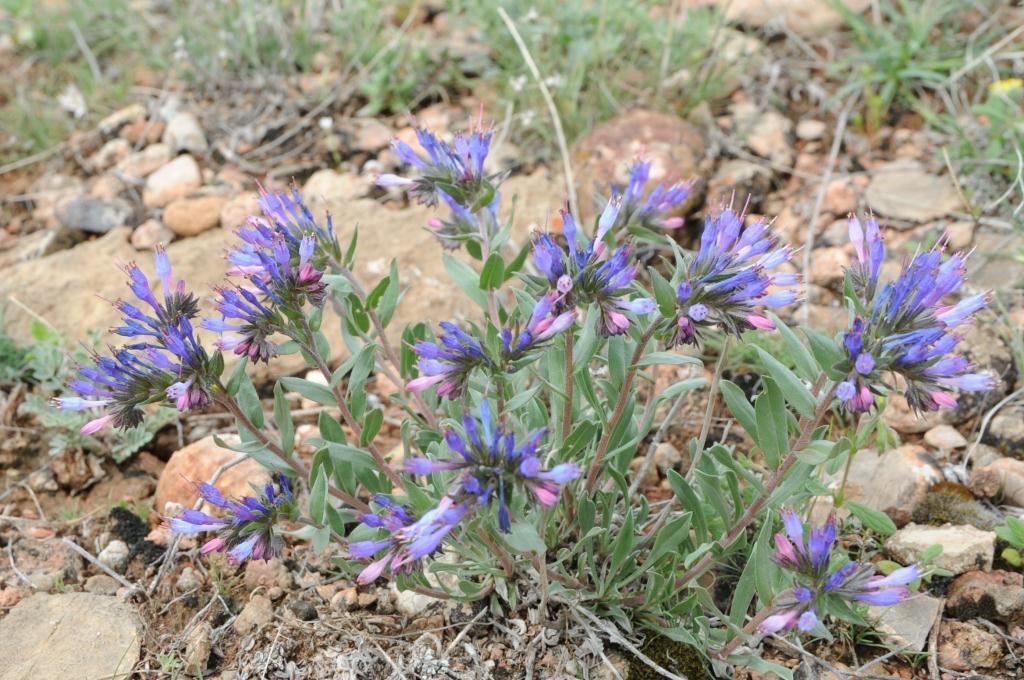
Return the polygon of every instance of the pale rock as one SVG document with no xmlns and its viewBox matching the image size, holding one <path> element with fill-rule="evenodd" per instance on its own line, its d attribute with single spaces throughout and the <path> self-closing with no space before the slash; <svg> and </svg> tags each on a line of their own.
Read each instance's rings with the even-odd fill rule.
<svg viewBox="0 0 1024 680">
<path fill-rule="evenodd" d="M 734 120 L 736 134 L 751 151 L 776 163 L 787 166 L 792 164 L 794 157 L 794 150 L 789 138 L 792 128 L 792 122 L 776 110 L 763 110 L 751 101 L 743 101 L 732 105 L 731 110 Z"/>
<path fill-rule="evenodd" d="M 78 178 L 58 173 L 44 173 L 41 177 L 30 185 L 28 192 L 33 195 L 33 202 L 32 219 L 38 222 L 48 229 L 53 229 L 61 225 L 57 215 L 64 205 L 82 195 L 85 191 L 84 182 Z"/>
<path fill-rule="evenodd" d="M 962 574 L 951 583 L 947 592 L 946 614 L 951 617 L 963 619 L 982 618 L 1010 623 L 1024 624 L 1024 577 L 1020 573 L 997 570 L 991 572 L 973 571 Z"/>
<path fill-rule="evenodd" d="M 1017 403 L 1011 403 L 999 411 L 998 415 L 992 418 L 983 440 L 1006 454 L 1017 457 L 1024 457 L 1024 405 Z"/>
<path fill-rule="evenodd" d="M 875 169 L 866 191 L 866 200 L 871 209 L 887 217 L 914 222 L 928 222 L 942 217 L 962 207 L 953 182 L 947 177 L 929 174 L 918 162 L 902 159 L 884 164 Z"/>
<path fill-rule="evenodd" d="M 796 126 L 795 133 L 797 138 L 804 141 L 811 141 L 818 140 L 824 137 L 827 127 L 826 122 L 816 119 L 801 119 Z"/>
<path fill-rule="evenodd" d="M 175 586 L 178 591 L 183 593 L 199 589 L 203 583 L 201 575 L 197 571 L 191 567 L 185 567 L 176 580 Z"/>
<path fill-rule="evenodd" d="M 175 200 L 166 207 L 163 216 L 163 222 L 172 232 L 181 237 L 191 237 L 208 230 L 216 228 L 219 224 L 221 211 L 226 203 L 225 197 L 214 195 L 183 198 Z"/>
<path fill-rule="evenodd" d="M 655 465 L 651 465 L 647 469 L 641 484 L 641 488 L 648 488 L 657 486 L 659 479 L 658 469 Z M 631 460 L 629 468 L 632 477 L 635 477 L 639 472 L 644 462 L 644 456 L 641 455 Z"/>
<path fill-rule="evenodd" d="M 826 211 L 836 216 L 844 216 L 854 211 L 857 206 L 857 193 L 851 182 L 845 179 L 834 179 L 828 183 L 822 207 Z"/>
<path fill-rule="evenodd" d="M 140 657 L 142 624 L 133 607 L 115 598 L 87 593 L 66 593 L 58 595 L 36 594 L 22 601 L 0 620 L 0 658 L 5 660 L 0 666 L 0 680 L 41 680 L 49 678 L 81 678 L 87 680 L 127 680 Z"/>
<path fill-rule="evenodd" d="M 208 143 L 203 130 L 196 116 L 189 112 L 178 112 L 172 116 L 168 122 L 163 134 L 162 141 L 175 153 L 182 151 L 194 154 L 201 155 L 207 151 Z"/>
<path fill-rule="evenodd" d="M 391 588 L 394 601 L 395 607 L 399 613 L 411 619 L 415 618 L 421 615 L 433 604 L 440 601 L 435 598 L 419 593 L 414 590 L 398 590 L 393 582 Z"/>
<path fill-rule="evenodd" d="M 137 152 L 133 152 L 116 164 L 115 171 L 129 181 L 136 181 L 141 180 L 169 163 L 173 157 L 171 149 L 162 143 L 152 144 Z"/>
<path fill-rule="evenodd" d="M 972 671 L 972 677 L 977 669 L 992 669 L 999 663 L 1004 653 L 1002 639 L 994 634 L 968 623 L 957 621 L 942 621 L 938 641 L 938 655 L 940 667 L 954 671 Z"/>
<path fill-rule="evenodd" d="M 204 621 L 194 627 L 187 637 L 184 655 L 182 659 L 186 673 L 193 674 L 197 677 L 203 676 L 212 651 L 212 637 L 213 633 L 211 625 Z"/>
<path fill-rule="evenodd" d="M 88 166 L 94 172 L 101 172 L 109 168 L 127 157 L 132 152 L 131 145 L 127 140 L 120 138 L 116 138 L 108 141 L 88 159 Z"/>
<path fill-rule="evenodd" d="M 113 540 L 96 556 L 100 563 L 117 572 L 123 572 L 127 566 L 129 553 L 129 548 L 125 542 L 120 540 Z"/>
<path fill-rule="evenodd" d="M 279 587 L 283 589 L 290 589 L 293 584 L 293 577 L 291 573 L 281 560 L 277 558 L 273 558 L 267 561 L 259 560 L 252 560 L 246 563 L 245 572 L 243 582 L 246 588 L 251 591 L 261 587 Z"/>
<path fill-rule="evenodd" d="M 976 223 L 972 221 L 956 221 L 949 223 L 946 227 L 945 232 L 948 238 L 948 245 L 951 251 L 959 251 L 969 249 L 973 241 L 976 227 Z"/>
<path fill-rule="evenodd" d="M 120 585 L 115 579 L 106 574 L 97 574 L 87 578 L 84 584 L 84 591 L 98 595 L 111 596 L 116 594 Z"/>
<path fill-rule="evenodd" d="M 976 449 L 972 457 L 974 464 L 970 479 L 970 489 L 979 496 L 998 499 L 1002 502 L 1024 508 L 1024 461 L 1008 457 L 999 457 L 987 464 L 982 464 Z"/>
<path fill-rule="evenodd" d="M 233 623 L 234 630 L 240 635 L 245 635 L 266 625 L 273 619 L 274 609 L 270 599 L 262 595 L 252 595 Z"/>
<path fill-rule="evenodd" d="M 9 586 L 4 588 L 0 588 L 0 609 L 8 609 L 14 607 L 21 599 L 21 594 L 17 588 L 12 586 Z"/>
<path fill-rule="evenodd" d="M 351 125 L 351 130 L 347 130 L 351 137 L 350 147 L 355 151 L 364 152 L 376 152 L 388 146 L 394 135 L 393 131 L 375 118 L 355 118 L 348 121 Z"/>
<path fill-rule="evenodd" d="M 924 441 L 929 445 L 937 449 L 944 451 L 950 451 L 954 449 L 962 448 L 968 444 L 967 440 L 960 432 L 950 425 L 942 424 L 929 429 L 924 435 Z"/>
<path fill-rule="evenodd" d="M 799 35 L 806 38 L 821 36 L 843 26 L 845 22 L 841 14 L 834 9 L 828 0 L 686 0 L 688 5 L 715 5 L 722 9 L 729 20 L 759 28 L 780 27 L 784 25 Z M 842 0 L 842 4 L 855 13 L 863 12 L 870 4 L 870 0 Z"/>
<path fill-rule="evenodd" d="M 304 376 L 305 380 L 324 387 L 328 387 L 328 381 L 321 371 L 313 369 L 306 372 Z M 318 407 L 318 402 L 315 401 L 306 397 L 301 397 L 300 402 L 300 407 L 303 409 L 308 409 Z"/>
<path fill-rule="evenodd" d="M 708 194 L 712 197 L 725 197 L 734 193 L 738 196 L 750 196 L 752 202 L 758 203 L 768 195 L 772 186 L 772 172 L 762 164 L 740 159 L 731 159 L 721 163 L 708 185 Z"/>
<path fill-rule="evenodd" d="M 675 446 L 667 442 L 662 442 L 656 447 L 654 457 L 654 463 L 657 468 L 665 472 L 670 469 L 674 469 L 683 462 L 683 455 Z"/>
<path fill-rule="evenodd" d="M 12 543 L 9 547 L 11 559 L 36 587 L 44 592 L 50 590 L 56 582 L 61 581 L 66 584 L 79 581 L 82 569 L 82 560 L 79 555 L 66 545 L 59 541 L 28 538 L 21 538 Z M 18 583 L 15 579 L 12 584 Z"/>
<path fill-rule="evenodd" d="M 126 201 L 115 199 L 106 201 L 95 198 L 82 196 L 74 199 L 61 206 L 57 211 L 57 216 L 61 224 L 66 228 L 93 234 L 104 234 L 127 223 L 133 212 L 131 207 Z"/>
<path fill-rule="evenodd" d="M 154 505 L 157 514 L 164 514 L 167 502 L 177 503 L 185 507 L 191 507 L 200 498 L 194 482 L 207 481 L 221 465 L 233 459 L 238 453 L 215 445 L 212 435 L 188 445 L 172 454 L 158 480 Z M 269 474 L 263 466 L 253 459 L 248 459 L 225 470 L 215 485 L 225 497 L 240 497 L 253 494 L 250 483 L 258 488 L 271 481 Z M 208 512 L 215 512 L 215 508 L 204 503 L 204 509 Z M 226 435 L 225 440 L 230 442 L 232 438 Z"/>
<path fill-rule="evenodd" d="M 922 447 L 910 444 L 887 451 L 881 456 L 873 449 L 862 449 L 855 454 L 849 468 L 845 497 L 889 514 L 898 525 L 908 521 L 913 510 L 924 497 L 930 487 L 943 479 L 941 470 L 934 459 Z M 842 479 L 843 471 L 829 477 L 830 487 L 837 489 Z"/>
<path fill-rule="evenodd" d="M 889 555 L 902 564 L 908 564 L 918 561 L 920 553 L 935 544 L 943 545 L 943 552 L 931 562 L 937 567 L 951 571 L 955 575 L 978 569 L 991 570 L 994 554 L 996 536 L 994 532 L 984 531 L 969 525 L 953 525 L 947 524 L 939 527 L 920 525 L 911 523 L 899 530 L 887 539 L 885 547 Z"/>
<path fill-rule="evenodd" d="M 921 414 L 916 413 L 910 406 L 905 397 L 898 393 L 891 393 L 887 398 L 886 407 L 882 414 L 882 418 L 886 425 L 901 434 L 920 434 L 949 421 L 953 415 L 947 410 L 931 411 Z"/>
<path fill-rule="evenodd" d="M 261 214 L 261 210 L 256 193 L 246 192 L 232 197 L 226 200 L 221 209 L 219 219 L 219 223 L 223 229 L 233 230 L 245 225 L 249 216 L 257 216 Z"/>
<path fill-rule="evenodd" d="M 146 109 L 142 104 L 134 103 L 118 110 L 108 115 L 99 122 L 98 127 L 102 134 L 109 136 L 116 133 L 122 127 L 128 124 L 144 119 L 146 115 Z"/>
<path fill-rule="evenodd" d="M 97 199 L 106 200 L 112 200 L 118 198 L 126 189 L 128 185 L 113 173 L 108 173 L 99 176 L 90 181 L 89 190 L 89 196 Z"/>
<path fill-rule="evenodd" d="M 940 600 L 927 594 L 913 597 L 891 606 L 869 606 L 868 611 L 868 619 L 874 623 L 875 630 L 881 634 L 883 640 L 890 648 L 905 650 L 909 652 L 920 652 L 924 650 L 930 632 L 941 605 Z"/>
<path fill-rule="evenodd" d="M 370 193 L 372 186 L 371 178 L 360 175 L 339 172 L 329 169 L 324 169 L 316 172 L 308 179 L 303 189 L 303 196 L 314 215 L 321 216 L 325 211 L 325 206 L 334 203 L 346 203 L 366 196 Z"/>
<path fill-rule="evenodd" d="M 201 187 L 202 181 L 200 169 L 193 157 L 187 154 L 179 156 L 148 176 L 143 192 L 143 203 L 150 208 L 159 208 L 167 205 L 176 199 L 184 197 Z"/>
<path fill-rule="evenodd" d="M 811 283 L 824 287 L 831 287 L 843 281 L 844 269 L 850 266 L 852 260 L 844 247 L 823 247 L 814 249 L 811 255 L 811 264 L 809 278 Z"/>
<path fill-rule="evenodd" d="M 330 603 L 332 610 L 340 612 L 347 612 L 357 607 L 359 594 L 355 588 L 350 587 L 337 591 L 331 598 Z"/>
<path fill-rule="evenodd" d="M 130 241 L 132 246 L 137 250 L 153 250 L 159 244 L 165 245 L 171 242 L 175 236 L 173 232 L 168 229 L 158 219 L 148 219 L 134 229 L 131 234 Z"/>
</svg>

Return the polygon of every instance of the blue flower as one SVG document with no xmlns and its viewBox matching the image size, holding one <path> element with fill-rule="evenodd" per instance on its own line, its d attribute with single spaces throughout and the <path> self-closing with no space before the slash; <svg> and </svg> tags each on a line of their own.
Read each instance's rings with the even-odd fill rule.
<svg viewBox="0 0 1024 680">
<path fill-rule="evenodd" d="M 747 329 L 772 330 L 775 326 L 763 313 L 763 309 L 791 305 L 798 299 L 793 287 L 799 280 L 798 274 L 786 272 L 767 273 L 791 259 L 792 251 L 788 246 L 779 247 L 776 237 L 769 235 L 769 224 L 759 220 L 743 229 L 743 217 L 728 209 L 706 218 L 698 252 L 686 264 L 682 280 L 676 287 L 677 311 L 675 318 L 668 321 L 663 329 L 667 346 L 698 343 L 701 329 L 717 326 L 726 332 L 737 336 Z"/>
<path fill-rule="evenodd" d="M 652 163 L 639 158 L 630 166 L 628 183 L 621 197 L 621 207 L 615 225 L 616 229 L 627 229 L 634 226 L 649 229 L 675 229 L 683 225 L 684 219 L 678 215 L 672 217 L 671 213 L 684 203 L 691 193 L 692 182 L 679 182 L 667 187 L 660 183 L 655 185 L 643 196 L 648 183 Z M 613 197 L 617 195 L 613 190 Z"/>
<path fill-rule="evenodd" d="M 848 359 L 840 369 L 848 372 L 848 377 L 837 387 L 837 398 L 852 412 L 865 412 L 873 408 L 879 386 L 884 385 L 883 372 L 901 375 L 907 383 L 904 393 L 911 407 L 919 411 L 956 406 L 956 397 L 947 390 L 982 391 L 993 389 L 995 381 L 990 374 L 974 371 L 966 358 L 954 352 L 961 338 L 956 329 L 987 304 L 989 296 L 985 293 L 974 294 L 953 305 L 943 305 L 941 300 L 957 291 L 963 284 L 966 257 L 958 252 L 943 260 L 944 239 L 905 263 L 897 279 L 879 286 L 878 275 L 885 251 L 879 228 L 873 217 L 863 226 L 855 216 L 851 216 L 848 228 L 858 259 L 848 273 L 860 312 L 842 338 Z"/>
</svg>

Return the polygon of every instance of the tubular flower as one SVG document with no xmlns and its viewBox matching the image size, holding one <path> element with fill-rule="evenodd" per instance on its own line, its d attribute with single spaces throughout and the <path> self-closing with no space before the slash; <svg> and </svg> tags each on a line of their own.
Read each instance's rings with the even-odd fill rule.
<svg viewBox="0 0 1024 680">
<path fill-rule="evenodd" d="M 224 511 L 223 517 L 214 516 L 197 510 L 187 509 L 167 522 L 174 533 L 185 534 L 216 532 L 216 536 L 202 545 L 201 551 L 204 555 L 213 552 L 226 552 L 230 564 L 237 565 L 249 558 L 268 560 L 281 554 L 282 541 L 273 529 L 281 518 L 295 519 L 299 513 L 286 475 L 278 474 L 277 479 L 279 490 L 268 482 L 259 496 L 246 496 L 239 500 L 226 499 L 216 487 L 203 482 L 197 486 L 201 498 L 206 502 Z"/>
<path fill-rule="evenodd" d="M 530 491 L 542 505 L 550 507 L 556 503 L 562 486 L 580 475 L 580 468 L 572 463 L 559 464 L 549 470 L 543 469 L 536 450 L 545 430 L 535 431 L 521 446 L 517 446 L 516 436 L 493 423 L 489 404 L 485 401 L 480 404 L 480 421 L 468 413 L 463 416 L 465 438 L 452 430 L 445 432 L 445 440 L 451 450 L 459 455 L 459 459 L 438 462 L 423 458 L 414 458 L 406 462 L 405 468 L 410 474 L 425 475 L 444 470 L 458 470 L 463 471 L 450 495 L 459 499 L 468 498 L 479 505 L 487 505 L 492 497 L 497 497 L 499 524 L 503 531 L 510 531 L 511 521 L 507 501 L 517 484 Z"/>
<path fill-rule="evenodd" d="M 679 182 L 667 187 L 660 183 L 653 186 L 645 197 L 644 192 L 650 176 L 651 162 L 639 158 L 630 166 L 628 183 L 621 197 L 621 207 L 615 224 L 616 228 L 642 227 L 648 229 L 677 229 L 685 222 L 682 217 L 668 215 L 677 208 L 690 196 L 692 182 Z"/>
<path fill-rule="evenodd" d="M 838 598 L 850 602 L 862 602 L 875 605 L 894 605 L 908 598 L 912 592 L 906 586 L 922 576 L 916 564 L 898 569 L 887 576 L 876 575 L 874 564 L 849 562 L 836 569 L 831 569 L 832 553 L 837 538 L 834 517 L 830 517 L 823 527 L 809 529 L 805 538 L 805 527 L 794 511 L 784 508 L 781 512 L 785 531 L 775 534 L 776 550 L 773 559 L 780 567 L 791 573 L 794 583 L 793 591 L 779 602 L 779 611 L 765 619 L 760 626 L 761 633 L 770 634 L 795 628 L 806 632 L 815 627 L 819 620 L 817 606 L 830 598 Z"/>
<path fill-rule="evenodd" d="M 987 304 L 990 295 L 983 293 L 968 296 L 955 305 L 943 305 L 942 300 L 959 289 L 963 283 L 966 257 L 957 252 L 943 261 L 944 240 L 940 240 L 932 249 L 919 253 L 904 265 L 897 279 L 878 286 L 878 273 L 885 251 L 877 223 L 869 218 L 864 227 L 854 215 L 849 220 L 850 236 L 857 254 L 857 261 L 848 273 L 857 300 L 858 314 L 843 337 L 846 360 L 836 367 L 848 376 L 837 388 L 837 397 L 852 412 L 864 412 L 873 408 L 879 384 L 884 385 L 882 374 L 887 371 L 902 376 L 906 382 L 905 397 L 913 409 L 923 411 L 956 406 L 956 397 L 948 390 L 981 391 L 993 389 L 995 381 L 991 375 L 974 371 L 965 357 L 954 352 L 961 338 L 956 329 Z"/>
<path fill-rule="evenodd" d="M 408 382 L 407 387 L 414 391 L 421 391 L 438 384 L 438 395 L 453 398 L 460 397 L 473 370 L 479 367 L 513 372 L 522 367 L 545 342 L 572 326 L 576 317 L 576 310 L 568 310 L 554 315 L 557 294 L 551 292 L 537 302 L 524 328 L 502 329 L 500 333 L 501 344 L 499 356 L 491 357 L 480 341 L 451 322 L 441 322 L 441 327 L 445 332 L 440 335 L 437 342 L 418 341 L 412 349 L 419 357 L 417 364 L 420 376 Z"/>
<path fill-rule="evenodd" d="M 483 234 L 491 235 L 499 230 L 497 211 L 500 200 L 500 195 L 496 192 L 490 204 L 475 213 L 443 191 L 439 190 L 439 196 L 448 207 L 450 211 L 448 219 L 431 218 L 426 224 L 445 248 L 454 250 L 458 248 L 462 242 Z"/>
<path fill-rule="evenodd" d="M 357 583 L 364 585 L 374 582 L 389 566 L 393 574 L 411 574 L 418 568 L 421 560 L 436 552 L 444 539 L 457 525 L 469 508 L 469 503 L 459 503 L 447 496 L 442 497 L 437 506 L 424 514 L 417 520 L 403 507 L 378 494 L 373 500 L 384 509 L 381 515 L 369 513 L 362 515 L 362 523 L 369 527 L 382 529 L 387 535 L 381 539 L 348 543 L 348 550 L 351 557 L 357 559 L 370 558 L 385 550 L 384 555 L 364 568 L 357 577 Z"/>
<path fill-rule="evenodd" d="M 629 285 L 637 275 L 637 270 L 630 260 L 632 248 L 628 243 L 618 248 L 606 258 L 602 257 L 607 251 L 604 239 L 615 224 L 621 209 L 621 198 L 613 198 L 607 205 L 599 218 L 594 239 L 590 240 L 580 236 L 574 217 L 566 210 L 561 211 L 562 230 L 566 243 L 565 248 L 557 244 L 548 233 L 535 238 L 532 251 L 535 264 L 557 295 L 554 306 L 555 313 L 597 303 L 601 313 L 600 333 L 605 337 L 616 335 L 626 332 L 632 323 L 626 313 L 638 315 L 650 314 L 656 307 L 651 298 L 625 299 L 629 292 Z"/>
<path fill-rule="evenodd" d="M 743 229 L 743 216 L 725 208 L 715 216 L 706 217 L 698 252 L 686 265 L 684 277 L 676 288 L 677 314 L 662 328 L 668 348 L 680 344 L 697 344 L 702 329 L 717 325 L 724 331 L 738 336 L 746 329 L 773 330 L 775 325 L 763 315 L 763 308 L 781 307 L 794 303 L 797 298 L 796 291 L 790 287 L 799 282 L 798 274 L 785 272 L 767 273 L 791 259 L 793 252 L 788 246 L 777 247 L 778 239 L 768 233 L 769 225 L 761 219 Z"/>
<path fill-rule="evenodd" d="M 111 348 L 111 356 L 92 355 L 92 366 L 80 366 L 78 376 L 68 386 L 80 397 L 60 397 L 54 401 L 59 408 L 66 410 L 106 409 L 106 413 L 90 421 L 81 430 L 83 434 L 93 434 L 109 424 L 119 428 L 128 428 L 139 424 L 144 417 L 143 404 L 167 402 L 182 411 L 205 407 L 212 401 L 210 386 L 216 378 L 210 357 L 196 339 L 191 321 L 199 312 L 195 296 L 185 290 L 184 281 L 174 282 L 170 263 L 165 250 L 159 246 L 156 251 L 156 270 L 163 289 L 162 303 L 154 294 L 147 277 L 135 263 L 125 266 L 129 287 L 137 299 L 144 303 L 141 307 L 122 300 L 113 303 L 123 316 L 123 325 L 113 328 L 115 334 L 138 341 L 119 348 Z"/>
<path fill-rule="evenodd" d="M 228 275 L 246 278 L 246 283 L 232 288 L 219 286 L 216 307 L 222 317 L 204 319 L 201 327 L 221 334 L 216 347 L 258 361 L 267 361 L 278 353 L 277 345 L 268 338 L 285 327 L 283 314 L 298 313 L 306 303 L 318 308 L 324 304 L 327 287 L 322 278 L 328 253 L 336 253 L 338 248 L 330 215 L 325 230 L 316 224 L 297 189 L 293 187 L 292 194 L 271 194 L 262 189 L 260 202 L 266 218 L 250 217 L 248 226 L 237 230 L 243 244 L 227 255 L 232 266 Z"/>
</svg>

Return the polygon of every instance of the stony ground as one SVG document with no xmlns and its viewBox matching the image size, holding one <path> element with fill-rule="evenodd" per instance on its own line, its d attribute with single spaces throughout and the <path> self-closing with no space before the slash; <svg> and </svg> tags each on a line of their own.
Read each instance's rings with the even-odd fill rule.
<svg viewBox="0 0 1024 680">
<path fill-rule="evenodd" d="M 874 211 L 886 229 L 894 269 L 901 255 L 945 235 L 953 249 L 972 250 L 970 289 L 996 289 L 1000 301 L 965 339 L 966 352 L 1002 378 L 998 393 L 964 401 L 957 411 L 919 420 L 896 398 L 885 413 L 891 447 L 858 452 L 847 477 L 846 496 L 888 513 L 900 528 L 883 546 L 889 557 L 907 563 L 935 542 L 945 547 L 936 563 L 954 575 L 929 584 L 926 594 L 878 614 L 878 635 L 840 638 L 803 649 L 773 639 L 763 653 L 800 671 L 799 677 L 1020 677 L 1024 670 L 1024 576 L 1006 560 L 993 529 L 1024 509 L 1024 401 L 1021 394 L 1024 265 L 1016 258 L 1024 240 L 1006 221 L 976 216 L 938 150 L 941 140 L 911 114 L 869 133 L 822 109 L 807 87 L 817 67 L 799 45 L 834 28 L 836 18 L 811 1 L 789 19 L 796 32 L 783 39 L 761 40 L 769 3 L 735 2 L 742 22 L 722 35 L 738 65 L 721 105 L 699 107 L 688 116 L 628 107 L 575 142 L 571 154 L 585 212 L 590 196 L 622 178 L 627 162 L 643 150 L 661 181 L 698 178 L 680 243 L 691 244 L 703 211 L 726 202 L 745 203 L 751 214 L 772 215 L 782 239 L 805 248 L 797 264 L 809 283 L 806 302 L 787 315 L 835 330 L 844 322 L 841 267 L 851 261 L 844 218 L 852 211 Z M 193 414 L 163 428 L 138 452 L 117 463 L 109 449 L 69 446 L 31 404 L 55 390 L 37 380 L 6 379 L 0 372 L 0 668 L 0 680 L 119 677 L 306 678 L 389 678 L 654 677 L 625 649 L 554 609 L 543 620 L 536 610 L 497 615 L 485 608 L 442 602 L 387 586 L 355 587 L 349 573 L 301 544 L 288 545 L 283 559 L 236 568 L 200 557 L 193 541 L 173 542 L 159 517 L 196 500 L 185 479 L 207 479 L 234 454 L 214 445 L 213 435 L 231 433 L 224 413 Z M 137 259 L 148 272 L 154 245 L 165 242 L 177 271 L 209 305 L 234 228 L 255 210 L 255 180 L 277 190 L 296 177 L 315 214 L 330 209 L 343 238 L 359 225 L 358 275 L 371 282 L 397 257 L 407 289 L 393 326 L 469 315 L 441 265 L 437 245 L 423 226 L 432 213 L 373 186 L 374 175 L 399 169 L 388 143 L 393 136 L 410 141 L 414 131 L 407 117 L 360 118 L 343 82 L 334 101 L 318 105 L 308 76 L 272 85 L 261 101 L 288 102 L 290 118 L 272 106 L 241 113 L 237 101 L 199 96 L 180 83 L 154 90 L 65 141 L 53 155 L 4 168 L 0 180 L 0 296 L 6 333 L 22 344 L 41 343 L 40 326 L 56 332 L 70 349 L 116 320 L 108 301 L 122 295 L 121 263 Z M 500 123 L 492 169 L 512 172 L 504 191 L 517 197 L 513 238 L 522 245 L 564 202 L 562 166 L 520 149 Z M 686 441 L 696 434 L 706 395 L 696 393 L 662 443 L 643 486 L 652 501 L 668 497 L 666 470 L 687 468 Z M 481 104 L 467 97 L 417 109 L 416 121 L 441 133 L 464 129 Z M 265 472 L 253 461 L 229 469 L 217 482 L 226 494 L 243 493 Z M 297 444 L 315 434 L 316 406 L 293 396 L 292 410 L 301 415 Z M 755 386 L 758 370 L 740 357 L 730 364 L 731 378 Z M 391 406 L 384 432 L 400 456 L 399 409 Z M 722 410 L 713 435 L 741 446 Z M 372 376 L 366 388 L 385 406 L 392 387 Z M 277 375 L 301 370 L 286 358 L 272 367 Z M 832 502 L 824 497 L 814 510 L 824 517 Z M 843 471 L 825 481 L 838 489 Z M 327 67 L 320 79 L 340 77 Z"/>
</svg>

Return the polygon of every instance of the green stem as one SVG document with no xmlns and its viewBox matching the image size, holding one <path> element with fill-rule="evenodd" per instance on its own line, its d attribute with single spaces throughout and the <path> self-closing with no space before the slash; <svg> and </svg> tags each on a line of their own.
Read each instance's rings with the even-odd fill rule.
<svg viewBox="0 0 1024 680">
<path fill-rule="evenodd" d="M 695 474 L 703 454 L 710 428 L 716 403 L 722 374 L 731 339 L 731 335 L 725 335 L 720 350 L 720 354 L 715 366 L 701 429 L 691 464 L 686 476 L 686 481 L 691 482 Z"/>
<path fill-rule="evenodd" d="M 565 392 L 562 417 L 561 430 L 561 439 L 560 443 L 564 444 L 570 433 L 573 409 L 573 390 L 574 386 L 573 373 L 573 353 L 574 339 L 572 329 L 570 329 L 564 333 L 565 340 L 564 357 L 564 394 Z"/>
</svg>

